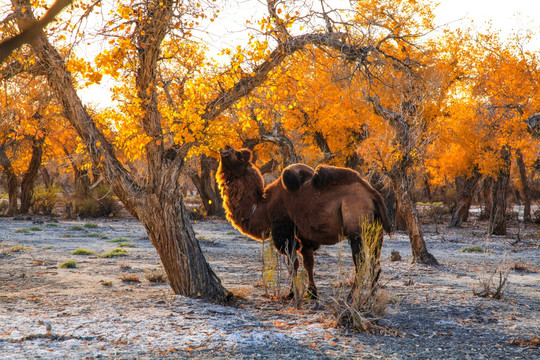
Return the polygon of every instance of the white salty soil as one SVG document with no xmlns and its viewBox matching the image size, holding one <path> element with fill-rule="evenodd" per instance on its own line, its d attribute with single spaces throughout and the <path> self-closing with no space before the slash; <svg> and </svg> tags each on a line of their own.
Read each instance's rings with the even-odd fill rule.
<svg viewBox="0 0 540 360">
<path fill-rule="evenodd" d="M 442 265 L 435 267 L 411 264 L 410 247 L 406 233 L 395 233 L 391 240 L 386 234 L 383 247 L 381 283 L 391 300 L 387 314 L 378 322 L 396 334 L 390 335 L 352 332 L 336 326 L 332 314 L 336 283 L 344 281 L 339 268 L 352 269 L 348 245 L 344 243 L 320 249 L 316 255 L 315 276 L 324 308 L 312 311 L 313 302 L 305 300 L 301 310 L 280 302 L 265 294 L 276 290 L 262 287 L 261 244 L 241 235 L 224 220 L 206 220 L 193 225 L 208 261 L 225 286 L 240 298 L 234 306 L 222 306 L 174 295 L 167 284 L 150 284 L 144 272 L 160 269 L 160 262 L 141 225 L 136 220 L 90 220 L 97 228 L 81 228 L 87 221 L 50 220 L 41 218 L 21 220 L 0 217 L 0 359 L 90 359 L 94 358 L 137 359 L 187 358 L 210 359 L 539 359 L 540 355 L 537 339 L 540 333 L 540 232 L 538 226 L 522 228 L 518 235 L 517 225 L 510 229 L 507 236 L 485 236 L 486 223 L 477 222 L 460 229 L 447 229 L 445 225 L 424 225 L 425 239 L 429 250 Z M 507 271 L 508 283 L 502 300 L 474 296 L 472 290 L 498 269 Z M 128 238 L 137 247 L 127 248 L 128 257 L 104 258 L 97 256 L 117 247 L 111 240 L 120 237 Z M 459 250 L 472 245 L 483 246 L 485 253 L 466 253 Z M 70 254 L 80 247 L 96 252 L 95 256 L 79 256 Z M 69 259 L 77 261 L 77 269 L 59 268 L 59 264 Z M 395 262 L 390 261 L 391 250 L 399 250 L 404 260 Z M 141 283 L 123 282 L 127 277 L 140 279 Z M 37 225 L 41 230 L 22 231 Z M 288 280 L 283 276 L 282 293 Z"/>
</svg>

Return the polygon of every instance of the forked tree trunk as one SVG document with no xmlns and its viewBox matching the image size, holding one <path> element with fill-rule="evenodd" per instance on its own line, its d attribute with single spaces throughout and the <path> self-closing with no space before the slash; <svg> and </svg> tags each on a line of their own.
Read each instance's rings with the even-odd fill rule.
<svg viewBox="0 0 540 360">
<path fill-rule="evenodd" d="M 510 153 L 507 147 L 504 147 L 501 151 L 502 159 L 503 157 L 504 164 L 499 171 L 497 177 L 492 183 L 489 225 L 488 233 L 495 235 L 506 235 L 506 217 L 507 195 L 510 178 L 510 168 L 511 162 L 510 157 Z"/>
<path fill-rule="evenodd" d="M 6 175 L 7 179 L 6 189 L 8 193 L 8 205 L 7 216 L 12 216 L 16 214 L 18 210 L 18 189 L 19 185 L 17 177 L 12 166 L 11 162 L 7 156 L 4 148 L 0 145 L 0 164 L 3 170 Z"/>
<path fill-rule="evenodd" d="M 412 251 L 412 262 L 430 265 L 439 265 L 438 261 L 433 255 L 428 252 L 423 236 L 420 224 L 417 210 L 411 197 L 409 191 L 403 191 L 399 185 L 393 182 L 393 186 L 398 202 L 398 211 L 406 225 Z"/>
<path fill-rule="evenodd" d="M 531 222 L 531 197 L 530 193 L 531 193 L 525 165 L 521 151 L 518 149 L 516 152 L 516 158 L 519 171 L 522 188 L 523 206 L 524 204 L 523 218 L 525 222 Z"/>
<path fill-rule="evenodd" d="M 456 189 L 459 194 L 459 197 L 457 203 L 456 208 L 452 216 L 450 223 L 450 227 L 460 227 L 462 223 L 468 220 L 469 212 L 472 202 L 473 196 L 479 182 L 481 175 L 476 166 L 472 175 L 468 177 L 462 176 L 456 178 Z"/>
<path fill-rule="evenodd" d="M 174 194 L 170 196 L 145 195 L 142 202 L 143 206 L 136 209 L 136 214 L 146 230 L 152 244 L 156 248 L 167 275 L 169 284 L 175 293 L 191 297 L 198 297 L 222 303 L 226 303 L 232 298 L 232 294 L 223 287 L 219 279 L 206 261 L 193 230 L 180 194 Z"/>
<path fill-rule="evenodd" d="M 33 196 L 34 184 L 38 176 L 39 172 L 39 168 L 41 165 L 43 155 L 43 151 L 44 137 L 39 139 L 34 139 L 32 147 L 32 156 L 28 168 L 24 174 L 21 183 L 21 192 L 20 196 L 21 200 L 20 213 L 24 214 L 28 213 L 32 204 Z"/>
</svg>

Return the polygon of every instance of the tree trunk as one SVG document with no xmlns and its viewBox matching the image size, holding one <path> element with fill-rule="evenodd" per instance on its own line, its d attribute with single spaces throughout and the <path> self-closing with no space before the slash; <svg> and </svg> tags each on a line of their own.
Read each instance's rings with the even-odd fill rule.
<svg viewBox="0 0 540 360">
<path fill-rule="evenodd" d="M 201 169 L 200 174 L 193 172 L 189 175 L 191 179 L 198 191 L 208 216 L 218 216 L 223 217 L 225 213 L 223 208 L 221 196 L 217 190 L 217 185 L 215 179 L 215 175 L 218 165 L 216 160 L 201 153 L 200 158 L 200 165 Z"/>
<path fill-rule="evenodd" d="M 13 168 L 10 160 L 7 155 L 3 146 L 0 146 L 0 163 L 7 178 L 7 183 L 8 201 L 8 205 L 7 216 L 11 216 L 15 215 L 18 211 L 18 189 L 19 185 L 18 180 Z"/>
<path fill-rule="evenodd" d="M 519 170 L 520 178 L 522 186 L 522 193 L 524 208 L 523 214 L 523 218 L 524 222 L 531 222 L 531 193 L 527 176 L 526 169 L 522 154 L 519 148 L 516 152 L 516 157 L 517 163 Z"/>
<path fill-rule="evenodd" d="M 481 175 L 477 168 L 475 166 L 473 173 L 470 177 L 461 176 L 455 179 L 456 189 L 459 194 L 459 197 L 457 203 L 456 208 L 451 218 L 450 227 L 460 227 L 463 222 L 467 221 L 469 214 L 469 212 L 474 194 L 480 179 Z"/>
<path fill-rule="evenodd" d="M 193 297 L 200 297 L 221 302 L 229 301 L 231 295 L 221 284 L 206 262 L 191 228 L 180 194 L 178 179 L 189 147 L 170 148 L 166 152 L 161 137 L 160 120 L 153 86 L 148 84 L 155 84 L 154 72 L 159 52 L 159 46 L 164 35 L 160 31 L 166 28 L 167 21 L 171 16 L 169 10 L 173 3 L 164 1 L 164 6 L 154 8 L 151 16 L 139 23 L 148 27 L 141 31 L 137 31 L 137 35 L 145 37 L 140 52 L 146 52 L 151 59 L 141 54 L 140 70 L 137 74 L 137 85 L 145 95 L 140 101 L 145 110 L 145 115 L 141 122 L 146 134 L 155 140 L 148 142 L 146 152 L 148 169 L 147 185 L 138 184 L 116 156 L 114 147 L 99 129 L 77 95 L 71 74 L 67 70 L 61 57 L 42 32 L 31 44 L 33 52 L 48 70 L 47 75 L 48 84 L 61 104 L 66 117 L 74 127 L 86 146 L 94 167 L 107 179 L 115 193 L 130 212 L 143 223 L 153 244 L 163 262 L 172 290 L 177 294 Z M 12 0 L 18 17 L 19 25 L 22 29 L 34 20 L 29 0 Z M 156 196 L 158 189 L 169 190 L 160 196 Z M 21 4 L 27 10 L 23 14 Z M 151 94 L 146 95 L 147 89 Z"/>
<path fill-rule="evenodd" d="M 28 167 L 26 171 L 23 176 L 21 183 L 21 192 L 20 196 L 21 200 L 20 213 L 24 214 L 28 213 L 32 204 L 34 184 L 38 176 L 39 172 L 39 168 L 41 165 L 43 154 L 43 150 L 44 138 L 43 138 L 33 140 L 32 149 L 32 156 Z"/>
<path fill-rule="evenodd" d="M 201 298 L 222 303 L 228 303 L 232 298 L 232 294 L 223 287 L 219 279 L 206 261 L 192 228 L 185 206 L 178 190 L 173 196 L 165 196 L 149 195 L 144 197 L 143 206 L 136 209 L 137 216 L 145 228 L 152 244 L 156 248 L 167 275 L 169 284 L 175 293 L 194 298 Z"/>
<path fill-rule="evenodd" d="M 488 233 L 495 235 L 506 235 L 506 217 L 507 195 L 508 188 L 510 177 L 510 167 L 511 163 L 510 156 L 510 152 L 506 146 L 501 151 L 501 153 L 504 164 L 499 171 L 497 177 L 493 182 L 491 192 L 492 196 L 491 197 L 489 225 Z"/>
<path fill-rule="evenodd" d="M 439 264 L 435 257 L 427 251 L 427 248 L 423 236 L 417 211 L 409 192 L 404 190 L 397 184 L 393 182 L 393 186 L 398 202 L 398 211 L 405 222 L 407 229 L 412 251 L 413 262 L 429 265 L 439 265 Z"/>
<path fill-rule="evenodd" d="M 40 169 L 41 178 L 46 189 L 51 188 L 53 185 L 53 180 L 48 170 L 45 166 L 41 166 Z"/>
</svg>

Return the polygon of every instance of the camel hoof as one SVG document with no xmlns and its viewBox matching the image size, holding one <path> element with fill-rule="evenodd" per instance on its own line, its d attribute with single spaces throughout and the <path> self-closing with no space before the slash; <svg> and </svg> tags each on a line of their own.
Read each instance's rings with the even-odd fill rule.
<svg viewBox="0 0 540 360">
<path fill-rule="evenodd" d="M 316 288 L 308 288 L 307 294 L 306 297 L 307 299 L 318 300 L 318 293 Z"/>
</svg>

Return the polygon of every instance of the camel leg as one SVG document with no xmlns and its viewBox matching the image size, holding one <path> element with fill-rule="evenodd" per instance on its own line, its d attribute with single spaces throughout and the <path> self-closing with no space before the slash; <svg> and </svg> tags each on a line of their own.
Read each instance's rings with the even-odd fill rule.
<svg viewBox="0 0 540 360">
<path fill-rule="evenodd" d="M 294 292 L 293 290 L 294 282 L 299 266 L 299 261 L 296 254 L 296 250 L 298 249 L 298 241 L 295 236 L 295 226 L 291 219 L 287 217 L 283 217 L 274 221 L 272 225 L 272 230 L 271 234 L 274 245 L 278 252 L 286 256 L 288 265 L 287 268 L 292 279 L 291 286 L 289 294 L 284 297 L 289 300 L 294 297 Z"/>
<path fill-rule="evenodd" d="M 303 259 L 303 264 L 306 271 L 308 275 L 308 290 L 307 297 L 313 299 L 318 299 L 318 295 L 316 286 L 314 280 L 314 248 L 307 246 L 302 246 L 300 251 Z"/>
<path fill-rule="evenodd" d="M 299 267 L 299 261 L 295 250 L 293 253 L 289 254 L 286 255 L 287 261 L 287 267 L 289 274 L 291 278 L 291 283 L 289 292 L 284 298 L 284 300 L 290 300 L 294 298 L 294 282 L 296 278 L 298 269 Z M 293 261 L 294 261 L 294 265 L 291 265 Z"/>
<path fill-rule="evenodd" d="M 362 242 L 360 235 L 353 235 L 348 237 L 351 248 L 352 256 L 355 269 L 355 276 L 349 293 L 347 299 L 351 300 L 357 287 L 358 277 L 359 266 L 360 266 L 363 260 L 361 257 L 361 250 Z"/>
</svg>

